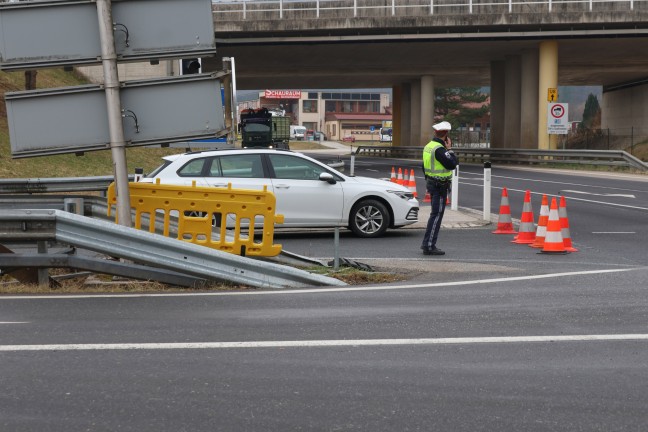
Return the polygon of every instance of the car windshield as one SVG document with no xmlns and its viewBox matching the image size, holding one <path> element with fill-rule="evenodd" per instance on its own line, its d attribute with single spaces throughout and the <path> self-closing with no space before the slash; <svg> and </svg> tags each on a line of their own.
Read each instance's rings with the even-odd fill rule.
<svg viewBox="0 0 648 432">
<path fill-rule="evenodd" d="M 270 129 L 269 125 L 264 124 L 252 123 L 247 123 L 244 127 L 246 132 L 268 132 L 271 130 Z"/>
</svg>

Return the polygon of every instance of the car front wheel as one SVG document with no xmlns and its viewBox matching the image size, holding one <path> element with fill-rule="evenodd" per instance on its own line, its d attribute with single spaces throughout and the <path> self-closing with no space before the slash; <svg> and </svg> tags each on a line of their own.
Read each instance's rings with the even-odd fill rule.
<svg viewBox="0 0 648 432">
<path fill-rule="evenodd" d="M 379 237 L 383 235 L 390 224 L 390 218 L 389 213 L 384 204 L 379 201 L 372 199 L 368 199 L 356 203 L 352 209 L 349 222 L 351 231 L 359 237 L 368 238 Z"/>
</svg>

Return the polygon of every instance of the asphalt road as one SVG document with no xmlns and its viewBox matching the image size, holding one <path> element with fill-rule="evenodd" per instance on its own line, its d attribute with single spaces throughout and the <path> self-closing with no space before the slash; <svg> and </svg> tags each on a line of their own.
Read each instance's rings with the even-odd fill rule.
<svg viewBox="0 0 648 432">
<path fill-rule="evenodd" d="M 358 240 L 343 231 L 340 242 L 342 255 L 404 272 L 407 280 L 386 284 L 330 289 L 228 292 L 201 294 L 86 296 L 68 297 L 0 296 L 0 430 L 17 431 L 537 431 L 643 431 L 648 423 L 648 268 L 646 254 L 646 190 L 644 181 L 565 176 L 532 171 L 494 170 L 493 187 L 509 187 L 514 218 L 526 187 L 540 194 L 576 190 L 590 194 L 569 192 L 569 208 L 572 236 L 579 252 L 566 255 L 538 254 L 536 249 L 510 243 L 511 236 L 491 234 L 492 227 L 442 230 L 440 244 L 448 253 L 443 257 L 424 257 L 418 248 L 422 230 L 391 231 L 384 239 Z M 276 239 L 288 249 L 314 257 L 331 258 L 333 249 L 332 231 L 282 234 Z M 465 167 L 466 183 L 460 183 L 460 205 L 471 204 L 477 209 L 482 190 L 468 182 L 479 183 L 479 170 Z"/>
</svg>

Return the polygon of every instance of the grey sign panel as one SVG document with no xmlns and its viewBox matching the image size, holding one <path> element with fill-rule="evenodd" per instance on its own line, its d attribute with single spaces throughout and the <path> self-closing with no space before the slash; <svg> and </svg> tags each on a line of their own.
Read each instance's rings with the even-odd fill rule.
<svg viewBox="0 0 648 432">
<path fill-rule="evenodd" d="M 216 51 L 211 0 L 138 0 L 112 1 L 113 21 L 118 24 L 115 27 L 115 43 L 118 59 L 126 61 L 151 58 L 198 57 L 204 55 L 214 55 Z M 126 33 L 123 29 L 128 29 L 128 47 L 126 43 Z"/>
<path fill-rule="evenodd" d="M 31 68 L 86 64 L 99 64 L 101 60 L 101 44 L 99 34 L 96 2 L 84 0 L 64 0 L 60 1 L 44 1 L 0 3 L 0 70 L 13 70 Z M 119 61 L 137 61 L 148 59 L 195 57 L 214 55 L 216 51 L 211 6 L 211 0 L 129 0 L 111 2 L 114 25 L 115 47 Z"/>
<path fill-rule="evenodd" d="M 98 62 L 101 55 L 101 48 L 98 27 L 97 9 L 95 3 L 90 1 L 62 2 L 48 1 L 49 2 L 0 3 L 0 69 L 15 69 L 27 65 L 40 66 L 44 65 L 85 64 Z"/>
<path fill-rule="evenodd" d="M 110 148 L 110 141 L 105 93 L 104 89 L 96 85 L 9 93 L 5 94 L 12 156 L 18 158 L 89 151 Z M 210 138 L 221 135 L 226 132 L 221 91 L 221 81 L 215 73 L 179 77 L 134 81 L 122 84 L 120 94 L 122 103 L 124 136 L 128 146 L 166 144 L 171 142 Z"/>
</svg>

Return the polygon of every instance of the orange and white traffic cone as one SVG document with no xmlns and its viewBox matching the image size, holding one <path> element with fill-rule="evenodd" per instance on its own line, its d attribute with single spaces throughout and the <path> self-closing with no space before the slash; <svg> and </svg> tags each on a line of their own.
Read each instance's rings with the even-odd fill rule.
<svg viewBox="0 0 648 432">
<path fill-rule="evenodd" d="M 568 253 L 565 247 L 561 232 L 562 231 L 556 198 L 552 198 L 552 201 L 546 229 L 546 237 L 542 249 L 539 253 L 562 254 Z"/>
<path fill-rule="evenodd" d="M 398 171 L 397 180 L 397 184 L 406 186 L 406 184 L 404 184 L 403 173 L 402 168 L 399 168 Z"/>
<path fill-rule="evenodd" d="M 410 172 L 408 184 L 407 186 L 409 190 L 413 193 L 414 198 L 418 198 L 414 173 L 414 169 L 411 169 Z"/>
<path fill-rule="evenodd" d="M 497 229 L 491 233 L 498 234 L 515 234 L 516 232 L 513 226 L 511 215 L 509 202 L 508 197 L 507 189 L 504 187 L 502 191 L 502 195 L 501 202 L 498 219 Z"/>
<path fill-rule="evenodd" d="M 543 248 L 546 235 L 547 225 L 550 211 L 548 203 L 548 199 L 546 195 L 543 195 L 541 207 L 539 215 L 535 241 L 531 244 L 529 244 L 530 247 L 539 248 Z"/>
<path fill-rule="evenodd" d="M 569 226 L 569 224 L 566 206 L 566 201 L 564 196 L 561 195 L 559 205 L 559 214 L 561 226 L 561 233 L 563 240 L 564 245 L 567 252 L 575 252 L 579 249 L 574 248 L 572 244 Z"/>
<path fill-rule="evenodd" d="M 429 192 L 427 190 L 423 200 L 423 203 L 431 203 L 431 197 Z"/>
<path fill-rule="evenodd" d="M 396 183 L 397 182 L 396 179 L 395 169 L 393 166 L 391 170 L 390 182 Z"/>
<path fill-rule="evenodd" d="M 536 230 L 534 222 L 534 218 L 530 196 L 530 190 L 526 190 L 518 234 L 512 242 L 520 244 L 532 244 L 535 240 Z"/>
</svg>

